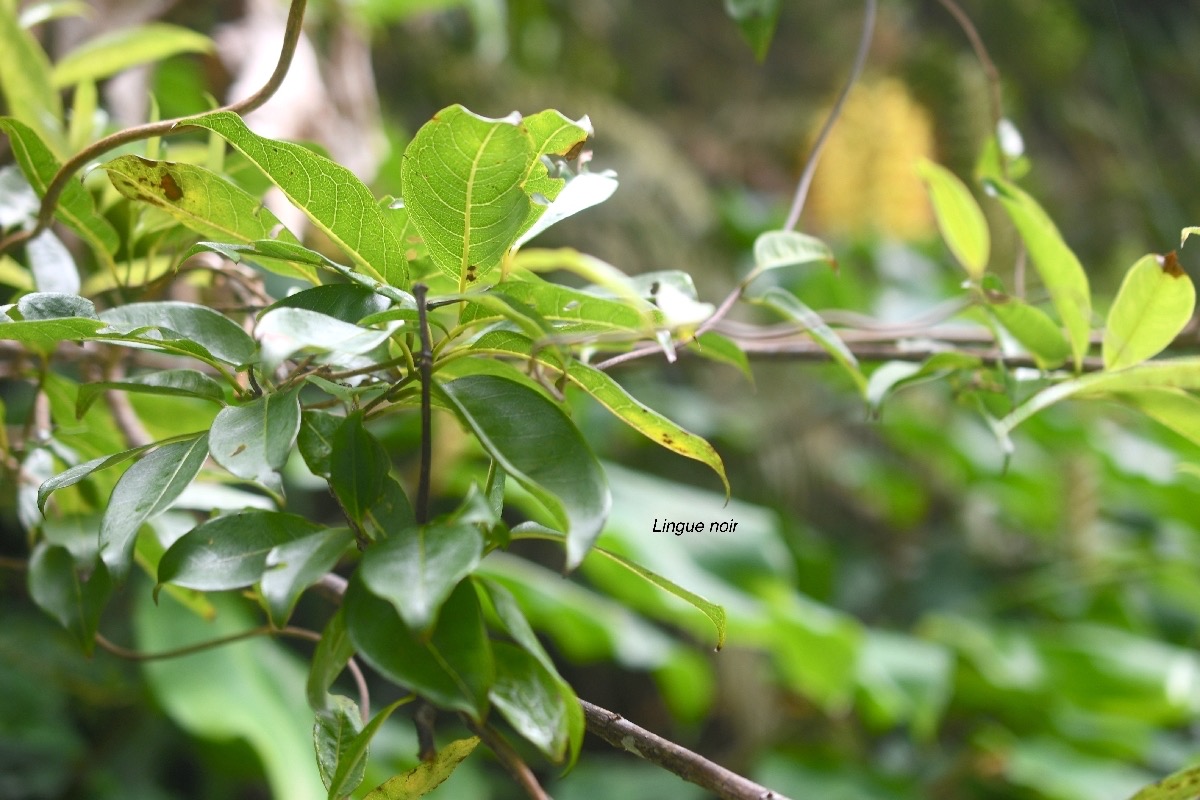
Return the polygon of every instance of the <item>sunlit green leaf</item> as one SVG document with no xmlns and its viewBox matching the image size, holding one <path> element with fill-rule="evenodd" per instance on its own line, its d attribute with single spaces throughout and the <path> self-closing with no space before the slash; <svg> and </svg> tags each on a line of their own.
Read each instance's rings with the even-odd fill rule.
<svg viewBox="0 0 1200 800">
<path fill-rule="evenodd" d="M 127 198 L 156 206 L 182 224 L 203 236 L 233 242 L 249 243 L 261 239 L 274 239 L 298 245 L 296 238 L 261 201 L 222 176 L 197 165 L 164 161 L 153 161 L 133 155 L 124 155 L 102 165 L 114 186 Z M 315 273 L 309 269 L 305 274 L 311 278 Z"/>
<path fill-rule="evenodd" d="M 885 399 L 892 393 L 902 387 L 924 381 L 933 380 L 957 370 L 978 368 L 982 363 L 978 356 L 951 351 L 935 354 L 921 363 L 898 361 L 885 362 L 872 372 L 868 381 L 865 397 L 873 413 L 877 413 Z"/>
<path fill-rule="evenodd" d="M 986 295 L 988 302 L 987 308 L 1014 339 L 1029 352 L 1042 369 L 1048 369 L 1059 365 L 1071 356 L 1071 347 L 1059 327 L 1043 311 L 1016 298 L 999 292 L 987 291 Z"/>
<path fill-rule="evenodd" d="M 88 4 L 79 0 L 43 0 L 28 5 L 22 10 L 19 19 L 19 24 L 26 29 L 30 29 L 38 25 L 51 20 L 73 16 L 87 16 L 92 10 Z"/>
<path fill-rule="evenodd" d="M 483 552 L 483 539 L 477 526 L 460 522 L 456 524 L 427 524 L 390 532 L 387 538 L 374 543 L 366 549 L 359 570 L 363 582 L 374 594 L 387 600 L 393 605 L 408 628 L 425 637 L 433 627 L 442 605 L 451 592 L 478 564 Z"/>
<path fill-rule="evenodd" d="M 135 463 L 124 473 L 114 489 L 104 513 L 99 533 L 102 557 L 113 577 L 120 581 L 127 574 L 131 561 L 135 536 L 143 523 L 167 509 L 190 484 L 208 456 L 208 438 L 206 434 L 161 446 Z"/>
<path fill-rule="evenodd" d="M 1146 787 L 1133 796 L 1130 800 L 1197 800 L 1200 796 L 1200 767 L 1189 767 L 1173 774 L 1156 783 Z"/>
<path fill-rule="evenodd" d="M 45 52 L 33 36 L 19 25 L 14 4 L 6 3 L 0 10 L 0 89 L 9 113 L 40 140 L 52 143 L 54 150 L 61 147 L 58 137 L 63 117 L 61 99 L 51 80 L 51 64 Z M 0 126 L 13 138 L 12 128 L 8 127 L 14 120 L 0 119 Z M 32 185 L 39 186 L 26 171 Z M 39 196 L 45 192 L 39 188 Z M 14 151 L 19 150 L 14 142 Z M 45 154 L 51 154 L 48 147 Z"/>
<path fill-rule="evenodd" d="M 70 181 L 64 188 L 56 206 L 55 217 L 85 240 L 99 261 L 110 271 L 116 267 L 113 257 L 119 243 L 118 234 L 109 222 L 97 212 L 91 194 L 77 181 Z M 13 118 L 0 118 L 0 130 L 7 135 L 15 158 L 27 180 L 40 197 L 45 195 L 47 188 L 61 165 L 50 149 L 29 125 Z M 0 46 L 0 55 L 8 50 Z M 9 74 L 26 74 L 24 66 L 21 72 Z M 6 71 L 0 68 L 0 76 Z"/>
<path fill-rule="evenodd" d="M 1139 363 L 1158 354 L 1170 344 L 1190 320 L 1195 307 L 1195 289 L 1191 280 L 1180 266 L 1174 252 L 1164 256 L 1147 255 L 1137 261 L 1126 274 L 1108 315 L 1103 341 L 1103 359 L 1106 368 L 1114 370 Z"/>
<path fill-rule="evenodd" d="M 1129 403 L 1153 419 L 1181 436 L 1200 445 L 1200 397 L 1180 389 L 1166 388 L 1157 388 L 1125 393 L 1121 395 L 1121 399 Z"/>
<path fill-rule="evenodd" d="M 407 287 L 408 271 L 401 243 L 368 189 L 346 168 L 299 145 L 264 138 L 252 133 L 235 113 L 222 111 L 189 119 L 188 124 L 211 129 L 227 140 L 268 176 L 298 208 L 348 255 L 359 270 L 376 279 L 401 288 Z"/>
<path fill-rule="evenodd" d="M 508 475 L 537 498 L 554 516 L 567 532 L 567 568 L 572 569 L 579 564 L 599 534 L 608 513 L 611 499 L 601 467 L 577 428 L 559 408 L 540 394 L 518 383 L 490 375 L 471 375 L 450 382 L 440 387 L 460 419 L 476 436 L 485 450 L 502 465 Z"/>
<path fill-rule="evenodd" d="M 821 240 L 813 236 L 792 231 L 774 230 L 759 235 L 754 244 L 754 269 L 747 278 L 746 283 L 766 271 L 817 262 L 823 262 L 836 265 L 836 260 L 829 246 Z"/>
<path fill-rule="evenodd" d="M 423 762 L 406 772 L 390 779 L 368 794 L 363 800 L 415 800 L 428 794 L 442 784 L 453 772 L 474 750 L 480 741 L 477 736 L 453 741 L 439 748 L 434 759 L 429 762 Z"/>
<path fill-rule="evenodd" d="M 164 23 L 151 23 L 140 26 L 120 29 L 89 40 L 65 55 L 55 64 L 52 75 L 55 89 L 65 88 L 83 81 L 95 81 L 103 79 L 136 65 L 160 60 L 182 53 L 205 53 L 214 51 L 214 43 L 207 36 L 183 27 Z"/>
<path fill-rule="evenodd" d="M 235 476 L 275 487 L 279 482 L 278 472 L 287 461 L 300 428 L 299 389 L 285 391 L 268 393 L 240 406 L 227 406 L 218 413 L 212 424 L 209 440 L 210 451 L 215 461 Z"/>
<path fill-rule="evenodd" d="M 1052 220 L 1034 199 L 1016 185 L 998 178 L 993 178 L 984 182 L 989 192 L 998 198 L 1012 219 L 1048 292 L 1068 335 L 1072 350 L 1076 372 L 1081 369 L 1083 357 L 1089 349 L 1091 302 L 1088 278 L 1075 254 L 1065 242 Z"/>
<path fill-rule="evenodd" d="M 917 167 L 918 173 L 926 184 L 940 231 L 948 247 L 973 281 L 980 281 L 986 269 L 990 253 L 990 233 L 983 213 L 967 186 L 951 171 L 929 160 L 922 160 Z"/>
<path fill-rule="evenodd" d="M 748 358 L 745 353 L 735 342 L 720 334 L 711 331 L 707 331 L 699 336 L 696 341 L 689 344 L 689 350 L 706 359 L 732 366 L 740 372 L 753 385 L 754 381 Z"/>
</svg>

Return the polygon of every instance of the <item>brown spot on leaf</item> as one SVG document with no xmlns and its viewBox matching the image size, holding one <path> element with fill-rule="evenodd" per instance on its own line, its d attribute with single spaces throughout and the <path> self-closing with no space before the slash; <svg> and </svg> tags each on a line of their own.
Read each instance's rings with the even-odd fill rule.
<svg viewBox="0 0 1200 800">
<path fill-rule="evenodd" d="M 578 142 L 563 153 L 555 154 L 559 157 L 569 161 L 574 160 L 579 157 L 585 145 L 586 139 L 585 139 Z"/>
<path fill-rule="evenodd" d="M 466 270 L 465 277 L 466 282 L 471 283 L 477 280 L 477 265 L 469 265 Z"/>
<path fill-rule="evenodd" d="M 1176 251 L 1171 251 L 1160 257 L 1160 263 L 1164 272 L 1168 275 L 1174 278 L 1184 277 L 1185 273 L 1178 260 Z"/>
<path fill-rule="evenodd" d="M 159 184 L 165 197 L 170 201 L 174 202 L 180 200 L 183 196 L 183 191 L 174 177 L 168 172 L 164 172 L 161 177 Z"/>
</svg>

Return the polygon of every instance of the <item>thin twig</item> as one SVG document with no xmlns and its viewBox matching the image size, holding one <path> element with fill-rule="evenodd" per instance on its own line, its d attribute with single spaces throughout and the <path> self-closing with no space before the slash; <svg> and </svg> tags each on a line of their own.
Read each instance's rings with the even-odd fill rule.
<svg viewBox="0 0 1200 800">
<path fill-rule="evenodd" d="M 0 253 L 37 236 L 49 226 L 53 219 L 59 196 L 76 173 L 94 159 L 120 146 L 144 139 L 175 134 L 191 130 L 191 126 L 181 125 L 188 117 L 182 117 L 132 127 L 114 133 L 97 141 L 80 151 L 61 166 L 48 186 L 42 200 L 36 224 L 30 228 L 15 232 L 0 240 Z M 279 88 L 287 74 L 300 37 L 307 0 L 292 0 L 279 59 L 274 71 L 263 87 L 249 97 L 222 107 L 217 110 L 245 114 L 262 106 Z"/>
<path fill-rule="evenodd" d="M 483 743 L 488 746 L 531 800 L 552 800 L 541 786 L 536 776 L 512 746 L 490 727 L 485 725 L 478 725 L 473 722 L 468 722 L 468 726 L 478 735 Z"/>
<path fill-rule="evenodd" d="M 952 15 L 967 37 L 984 71 L 988 86 L 988 93 L 993 133 L 997 133 L 1003 117 L 1001 78 L 1000 74 L 969 15 L 953 0 L 938 0 L 941 5 Z M 1007 179 L 1007 160 L 1002 150 L 1000 160 L 1004 175 Z"/>
<path fill-rule="evenodd" d="M 824 147 L 831 131 L 840 115 L 850 91 L 861 75 L 873 36 L 877 4 L 876 0 L 867 0 L 864 20 L 858 48 L 849 78 L 842 88 L 815 142 L 802 172 L 784 228 L 790 231 L 795 229 L 804 208 L 809 190 Z"/>
<path fill-rule="evenodd" d="M 424 524 L 428 521 L 431 472 L 432 446 L 431 379 L 433 355 L 426 303 L 427 288 L 423 283 L 413 284 L 412 291 L 417 304 L 420 340 L 421 348 L 418 361 L 421 379 L 421 442 L 420 469 L 415 517 L 418 524 Z"/>
<path fill-rule="evenodd" d="M 698 754 L 632 723 L 615 713 L 580 699 L 585 716 L 587 730 L 617 748 L 625 750 L 715 794 L 723 800 L 787 800 L 786 796 L 762 786 L 709 760 Z"/>
</svg>

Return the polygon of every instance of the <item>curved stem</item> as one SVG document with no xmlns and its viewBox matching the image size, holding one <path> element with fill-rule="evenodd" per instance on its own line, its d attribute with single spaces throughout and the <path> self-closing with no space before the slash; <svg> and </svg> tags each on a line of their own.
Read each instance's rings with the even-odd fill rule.
<svg viewBox="0 0 1200 800">
<path fill-rule="evenodd" d="M 525 793 L 532 800 L 552 800 L 542 787 L 533 772 L 516 751 L 502 736 L 487 725 L 480 725 L 470 722 L 469 726 L 498 758 Z"/>
<path fill-rule="evenodd" d="M 9 235 L 0 240 L 0 253 L 35 237 L 47 228 L 53 219 L 58 200 L 66 186 L 76 173 L 92 160 L 113 149 L 135 141 L 182 132 L 190 128 L 180 124 L 188 118 L 183 117 L 150 123 L 121 130 L 99 140 L 80 151 L 62 165 L 48 186 L 42 200 L 36 224 L 32 227 Z M 276 92 L 286 76 L 300 38 L 307 0 L 292 0 L 279 59 L 272 75 L 260 89 L 249 97 L 222 107 L 217 111 L 230 111 L 243 115 L 260 107 Z"/>
<path fill-rule="evenodd" d="M 813 178 L 823 150 L 833 127 L 840 115 L 850 91 L 862 73 L 873 35 L 878 0 L 866 0 L 866 10 L 859 45 L 849 78 L 842 88 L 813 146 L 812 150 L 801 174 L 791 208 L 784 226 L 784 230 L 794 230 L 802 213 Z"/>
</svg>

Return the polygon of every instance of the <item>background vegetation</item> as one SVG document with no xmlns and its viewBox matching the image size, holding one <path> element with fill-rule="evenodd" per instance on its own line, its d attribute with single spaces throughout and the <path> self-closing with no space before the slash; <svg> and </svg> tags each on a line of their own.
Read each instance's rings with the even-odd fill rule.
<svg viewBox="0 0 1200 800">
<path fill-rule="evenodd" d="M 1195 759 L 1200 690 L 1197 494 L 1197 445 L 1114 405 L 1061 404 L 1022 426 L 1007 470 L 998 443 L 974 413 L 975 376 L 914 386 L 889 398 L 876 420 L 836 368 L 788 360 L 755 362 L 752 382 L 733 368 L 642 359 L 614 373 L 633 394 L 714 442 L 725 460 L 735 499 L 726 507 L 712 473 L 644 443 L 583 403 L 575 415 L 608 468 L 615 498 L 607 543 L 729 609 L 729 646 L 715 654 L 703 620 L 589 561 L 580 580 L 545 596 L 522 598 L 565 675 L 584 696 L 795 798 L 1120 798 Z M 760 64 L 719 3 L 362 0 L 312 3 L 309 30 L 316 56 L 299 93 L 262 121 L 278 137 L 315 141 L 381 191 L 399 191 L 399 152 L 432 112 L 457 101 L 486 116 L 545 107 L 593 119 L 595 168 L 615 168 L 622 184 L 613 200 L 554 229 L 546 244 L 568 243 L 634 273 L 678 267 L 694 274 L 701 298 L 717 302 L 745 271 L 754 236 L 781 223 L 808 146 L 849 66 L 862 10 L 833 0 L 783 3 L 773 46 Z M 27 598 L 15 484 L 4 484 L 0 522 L 0 797 L 210 798 L 271 796 L 267 775 L 312 769 L 301 662 L 277 643 L 255 642 L 185 660 L 138 666 L 99 652 L 89 661 Z M 1188 5 L 1024 0 L 966 5 L 1003 76 L 1005 112 L 1020 127 L 1033 168 L 1024 186 L 1041 200 L 1085 265 L 1099 297 L 1112 297 L 1127 266 L 1146 252 L 1173 250 L 1180 228 L 1200 220 L 1195 196 L 1199 21 Z M 961 31 L 937 2 L 884 2 L 868 70 L 836 130 L 801 227 L 832 243 L 840 269 L 810 268 L 790 285 L 810 305 L 897 323 L 919 316 L 954 291 L 962 276 L 940 240 L 911 159 L 926 155 L 969 177 L 988 132 L 987 83 Z M 137 17 L 162 19 L 235 42 L 222 54 L 178 54 L 142 73 L 101 83 L 104 126 L 144 120 L 147 87 L 164 117 L 203 112 L 243 73 L 228 53 L 275 55 L 274 4 L 262 3 L 93 4 L 92 14 L 37 28 L 52 53 Z M 543 769 L 555 798 L 703 797 L 676 778 L 590 741 L 580 765 L 559 784 Z M 173 641 L 169 605 L 153 612 L 146 589 L 122 594 L 102 627 L 112 639 L 161 650 Z M 433 797 L 519 797 L 487 758 L 473 757 Z M 395 721 L 378 740 L 365 790 L 416 760 L 412 728 Z M 736 534 L 652 535 L 650 519 L 691 517 L 701 508 L 705 518 L 738 520 Z M 1017 238 L 992 207 L 995 270 L 1009 283 Z M 29 401 L 29 387 L 0 373 L 0 392 L 14 430 Z M 391 450 L 412 450 L 416 427 L 397 425 L 381 434 Z M 451 469 L 434 476 L 439 495 L 452 498 L 467 477 Z M 498 559 L 494 577 L 516 581 L 526 564 Z M 220 704 L 244 707 L 245 721 L 211 713 Z M 319 600 L 305 598 L 297 615 L 323 613 Z M 231 603 L 221 616 L 235 630 L 242 610 Z M 557 565 L 555 554 L 527 549 L 534 562 Z M 318 515 L 326 495 L 314 490 L 307 501 Z"/>
</svg>

